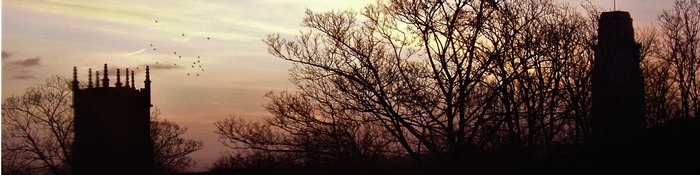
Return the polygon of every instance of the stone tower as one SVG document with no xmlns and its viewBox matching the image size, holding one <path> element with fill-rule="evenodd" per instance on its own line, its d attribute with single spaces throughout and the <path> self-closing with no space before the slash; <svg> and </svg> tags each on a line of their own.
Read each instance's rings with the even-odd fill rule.
<svg viewBox="0 0 700 175">
<path fill-rule="evenodd" d="M 153 174 L 153 142 L 150 136 L 150 119 L 151 95 L 149 68 L 146 66 L 146 76 L 144 88 L 136 89 L 134 82 L 134 71 L 129 78 L 129 72 L 127 68 L 124 86 L 121 81 L 120 69 L 117 69 L 116 83 L 114 87 L 110 87 L 109 82 L 107 65 L 105 63 L 101 87 L 98 70 L 95 74 L 95 83 L 93 87 L 92 70 L 89 70 L 89 82 L 86 88 L 81 88 L 77 79 L 77 72 L 74 66 L 72 86 L 73 92 L 74 126 L 75 135 L 72 150 L 72 172 L 77 175 L 90 174 Z"/>
<path fill-rule="evenodd" d="M 595 53 L 592 82 L 592 136 L 591 140 L 594 145 L 606 147 L 622 144 L 640 133 L 646 128 L 644 112 L 644 100 L 643 79 L 640 67 L 640 59 L 639 46 L 634 39 L 634 31 L 630 14 L 622 11 L 603 12 L 599 18 L 598 43 Z"/>
</svg>

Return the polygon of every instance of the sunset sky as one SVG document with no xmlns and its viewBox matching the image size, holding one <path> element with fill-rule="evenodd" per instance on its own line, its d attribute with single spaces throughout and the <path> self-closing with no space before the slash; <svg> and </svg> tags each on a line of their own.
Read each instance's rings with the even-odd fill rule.
<svg viewBox="0 0 700 175">
<path fill-rule="evenodd" d="M 189 128 L 186 137 L 204 142 L 204 149 L 192 154 L 197 164 L 194 170 L 204 170 L 223 153 L 229 151 L 217 139 L 213 122 L 233 115 L 249 119 L 254 119 L 270 116 L 261 106 L 267 102 L 262 96 L 269 91 L 276 92 L 295 89 L 287 79 L 291 64 L 267 54 L 267 47 L 261 40 L 270 34 L 278 33 L 287 38 L 309 29 L 300 26 L 306 7 L 316 12 L 335 10 L 359 9 L 376 0 L 263 0 L 151 1 L 41 0 L 2 0 L 2 98 L 21 94 L 25 88 L 39 84 L 52 75 L 70 77 L 73 65 L 77 67 L 80 82 L 87 82 L 88 68 L 99 69 L 106 63 L 112 68 L 129 68 L 136 71 L 136 86 L 143 87 L 143 73 L 145 65 L 151 65 L 152 102 L 162 113 L 161 117 Z M 673 0 L 617 0 L 617 9 L 631 12 L 636 26 L 647 26 L 656 21 L 656 17 L 662 10 L 672 8 Z M 591 0 L 592 4 L 611 9 L 614 0 Z M 581 0 L 556 0 L 578 6 Z M 115 71 L 109 71 L 112 76 L 116 75 Z M 112 86 L 116 78 L 111 78 Z"/>
</svg>

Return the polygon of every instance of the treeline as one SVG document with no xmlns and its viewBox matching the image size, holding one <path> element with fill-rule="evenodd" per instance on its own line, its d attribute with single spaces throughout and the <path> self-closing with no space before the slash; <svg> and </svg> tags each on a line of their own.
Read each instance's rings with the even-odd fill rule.
<svg viewBox="0 0 700 175">
<path fill-rule="evenodd" d="M 598 17 L 602 11 L 589 3 L 582 5 L 586 12 L 580 12 L 576 7 L 547 0 L 446 0 L 416 1 L 388 0 L 369 5 L 361 11 L 337 11 L 318 13 L 308 10 L 302 24 L 310 30 L 290 39 L 271 34 L 265 41 L 270 54 L 294 64 L 289 79 L 298 87 L 293 92 L 268 93 L 269 102 L 264 108 L 275 116 L 258 121 L 249 121 L 234 116 L 216 123 L 220 140 L 237 153 L 221 157 L 212 169 L 216 172 L 233 172 L 255 169 L 270 170 L 276 168 L 284 170 L 306 167 L 320 171 L 324 168 L 339 171 L 345 169 L 372 172 L 407 170 L 412 173 L 429 172 L 471 172 L 490 171 L 488 165 L 498 164 L 516 169 L 544 159 L 563 160 L 566 154 L 576 154 L 590 137 L 591 73 L 596 45 Z M 700 4 L 695 0 L 678 0 L 674 7 L 659 14 L 659 25 L 637 30 L 636 38 L 641 47 L 641 65 L 645 82 L 646 111 L 649 128 L 675 119 L 696 117 L 700 110 L 699 92 Z"/>
</svg>

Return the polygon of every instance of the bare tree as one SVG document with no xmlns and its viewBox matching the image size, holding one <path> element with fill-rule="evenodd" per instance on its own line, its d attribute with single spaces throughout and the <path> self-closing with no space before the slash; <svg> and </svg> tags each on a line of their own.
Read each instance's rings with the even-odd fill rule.
<svg viewBox="0 0 700 175">
<path fill-rule="evenodd" d="M 5 148 L 12 146 L 13 145 L 6 142 L 3 142 L 2 159 L 2 174 L 25 175 L 29 175 L 33 173 L 35 174 L 38 170 L 32 168 L 33 159 L 30 154 L 25 152 L 11 151 Z"/>
<path fill-rule="evenodd" d="M 317 14 L 309 11 L 303 25 L 314 29 L 319 33 L 304 33 L 295 41 L 288 41 L 273 35 L 267 41 L 270 53 L 278 57 L 295 63 L 292 77 L 299 88 L 316 96 L 331 99 L 339 111 L 350 110 L 363 114 L 367 118 L 356 118 L 371 122 L 381 127 L 395 138 L 406 153 L 417 161 L 422 161 L 421 157 L 424 153 L 446 164 L 449 156 L 460 157 L 470 144 L 465 143 L 476 142 L 479 135 L 469 130 L 478 130 L 485 122 L 482 117 L 489 102 L 494 97 L 482 80 L 487 67 L 494 58 L 484 56 L 476 41 L 481 35 L 487 17 L 492 9 L 487 1 L 464 1 L 448 2 L 444 1 L 424 2 L 391 1 L 385 4 L 367 7 L 361 14 L 368 20 L 357 23 L 356 12 L 333 12 Z M 467 20 L 475 20 L 467 24 Z"/>
<path fill-rule="evenodd" d="M 72 94 L 69 82 L 66 78 L 55 76 L 46 80 L 46 82 L 37 86 L 28 88 L 22 96 L 12 96 L 3 100 L 2 107 L 2 172 L 9 174 L 70 174 L 70 151 L 73 138 L 73 111 L 71 106 Z M 154 141 L 155 164 L 161 172 L 170 173 L 184 170 L 194 162 L 187 155 L 202 148 L 202 142 L 180 138 L 187 130 L 174 123 L 157 118 L 160 113 L 156 110 L 152 115 L 151 126 L 151 136 Z"/>
<path fill-rule="evenodd" d="M 498 26 L 485 29 L 487 38 L 494 48 L 487 53 L 493 57 L 497 57 L 488 73 L 494 77 L 488 83 L 495 88 L 498 99 L 489 113 L 499 118 L 496 127 L 501 130 L 496 137 L 491 136 L 498 144 L 527 148 L 531 151 L 555 144 L 573 143 L 581 138 L 571 138 L 582 132 L 577 130 L 575 124 L 583 124 L 580 120 L 586 117 L 588 76 L 592 52 L 588 28 L 579 27 L 591 23 L 569 6 L 552 4 L 548 1 L 519 1 L 522 3 L 503 3 L 489 24 Z"/>
<path fill-rule="evenodd" d="M 302 25 L 313 29 L 291 40 L 273 34 L 265 40 L 272 55 L 294 63 L 291 78 L 305 97 L 322 101 L 335 111 L 354 111 L 350 120 L 363 121 L 381 128 L 392 136 L 405 154 L 420 162 L 427 160 L 450 167 L 470 156 L 486 149 L 508 144 L 531 147 L 546 146 L 552 144 L 580 142 L 587 132 L 588 109 L 590 105 L 589 83 L 595 28 L 582 27 L 596 22 L 575 12 L 571 7 L 555 4 L 550 0 L 474 1 L 448 0 L 428 1 L 407 1 L 394 0 L 369 6 L 359 13 L 351 11 L 316 13 L 309 11 Z"/>
<path fill-rule="evenodd" d="M 272 101 L 264 107 L 275 116 L 258 122 L 248 121 L 237 117 L 233 117 L 214 123 L 217 127 L 216 133 L 220 135 L 222 142 L 228 147 L 238 150 L 250 150 L 257 151 L 257 154 L 231 156 L 223 157 L 221 161 L 225 161 L 234 158 L 238 160 L 258 160 L 253 157 L 266 157 L 272 155 L 264 152 L 274 153 L 278 155 L 286 155 L 286 164 L 292 164 L 303 165 L 343 161 L 363 161 L 384 156 L 391 141 L 383 132 L 377 130 L 370 125 L 364 125 L 349 116 L 356 113 L 346 113 L 351 111 L 334 111 L 323 103 L 313 103 L 303 96 L 283 92 L 278 95 L 272 94 L 265 95 Z M 253 155 L 252 159 L 246 158 Z"/>
<path fill-rule="evenodd" d="M 700 103 L 699 99 L 700 91 L 700 79 L 697 74 L 700 74 L 700 39 L 700 3 L 696 0 L 677 0 L 673 9 L 663 11 L 659 16 L 661 28 L 661 54 L 662 63 L 658 63 L 669 70 L 672 83 L 671 95 L 676 96 L 679 102 L 678 110 L 675 114 L 675 117 L 683 118 L 696 117 L 700 110 Z"/>
<path fill-rule="evenodd" d="M 183 138 L 181 137 L 187 130 L 187 129 L 165 119 L 159 118 L 160 114 L 160 110 L 156 108 L 151 113 L 151 128 L 150 133 L 154 143 L 154 156 L 155 172 L 158 174 L 169 174 L 186 171 L 191 166 L 195 163 L 188 155 L 202 148 L 203 146 L 202 142 Z"/>
<path fill-rule="evenodd" d="M 649 127 L 664 123 L 672 119 L 674 115 L 679 109 L 678 93 L 674 87 L 673 75 L 669 62 L 665 61 L 663 57 L 659 33 L 657 29 L 652 27 L 637 29 L 635 36 L 641 47 L 640 50 L 641 63 L 645 84 L 646 117 Z"/>
<path fill-rule="evenodd" d="M 4 100 L 2 105 L 3 155 L 3 167 L 6 167 L 6 163 L 18 163 L 14 165 L 7 165 L 7 167 L 15 166 L 25 167 L 24 169 L 29 170 L 30 174 L 42 172 L 48 172 L 54 174 L 68 174 L 70 165 L 70 149 L 73 136 L 73 123 L 71 103 L 71 90 L 67 79 L 55 76 L 46 80 L 44 84 L 39 85 L 35 87 L 28 88 L 23 95 L 10 97 Z M 28 158 L 24 160 L 9 160 L 18 157 Z"/>
</svg>

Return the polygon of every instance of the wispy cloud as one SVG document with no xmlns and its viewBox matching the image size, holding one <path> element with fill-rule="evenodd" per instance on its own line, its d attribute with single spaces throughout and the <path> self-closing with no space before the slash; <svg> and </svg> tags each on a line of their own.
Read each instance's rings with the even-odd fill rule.
<svg viewBox="0 0 700 175">
<path fill-rule="evenodd" d="M 149 16 L 145 10 L 141 8 L 128 8 L 128 6 L 134 4 L 124 3 L 109 3 L 93 1 L 86 1 L 80 0 L 78 1 L 7 1 L 8 4 L 16 5 L 51 13 L 65 14 L 79 16 L 84 18 L 114 21 L 130 21 L 128 22 L 139 21 L 143 23 L 151 20 L 143 17 Z"/>
<path fill-rule="evenodd" d="M 297 25 L 301 20 L 304 8 L 310 5 L 317 5 L 328 8 L 342 5 L 335 1 L 330 3 L 320 0 L 309 2 L 300 3 L 296 1 L 236 1 L 232 2 L 220 1 L 182 1 L 178 2 L 162 1 L 129 1 L 117 3 L 108 3 L 90 0 L 58 1 L 17 1 L 9 0 L 3 4 L 27 8 L 43 12 L 99 21 L 120 23 L 132 26 L 146 27 L 157 32 L 173 34 L 201 32 L 205 35 L 228 41 L 251 41 L 258 40 L 267 33 L 280 33 L 295 34 L 299 31 L 294 28 L 289 28 L 287 24 Z M 292 14 L 283 16 L 272 16 L 276 13 L 264 14 L 257 13 L 263 8 L 276 7 L 287 6 L 279 14 Z M 97 29 L 91 26 L 89 30 L 111 30 L 112 28 L 97 27 Z M 186 41 L 190 38 L 178 38 L 177 40 Z M 140 35 L 136 33 L 131 35 Z"/>
<path fill-rule="evenodd" d="M 150 69 L 170 70 L 177 69 L 183 69 L 184 67 L 182 66 L 166 64 L 146 64 L 144 65 L 140 65 L 140 67 L 144 67 L 149 66 Z"/>
<path fill-rule="evenodd" d="M 143 49 L 129 53 L 125 56 L 130 56 L 136 54 L 141 53 L 147 50 L 145 48 Z"/>
<path fill-rule="evenodd" d="M 7 71 L 8 73 L 12 72 L 14 74 L 13 79 L 24 80 L 31 79 L 35 79 L 36 77 L 34 76 L 32 71 L 28 69 L 28 68 L 40 66 L 40 62 L 41 58 L 37 57 L 33 57 L 35 58 L 30 58 L 8 62 L 3 64 L 3 72 Z M 12 54 L 8 52 L 3 51 L 2 54 L 3 60 L 8 60 L 8 59 Z"/>
<path fill-rule="evenodd" d="M 8 62 L 8 63 L 4 65 L 4 69 L 13 70 L 21 70 L 27 68 L 33 67 L 40 66 L 40 60 L 42 60 L 38 57 L 33 57 L 35 58 L 29 58 L 21 60 L 14 61 Z M 5 53 L 6 52 L 2 52 L 4 58 Z"/>
</svg>

